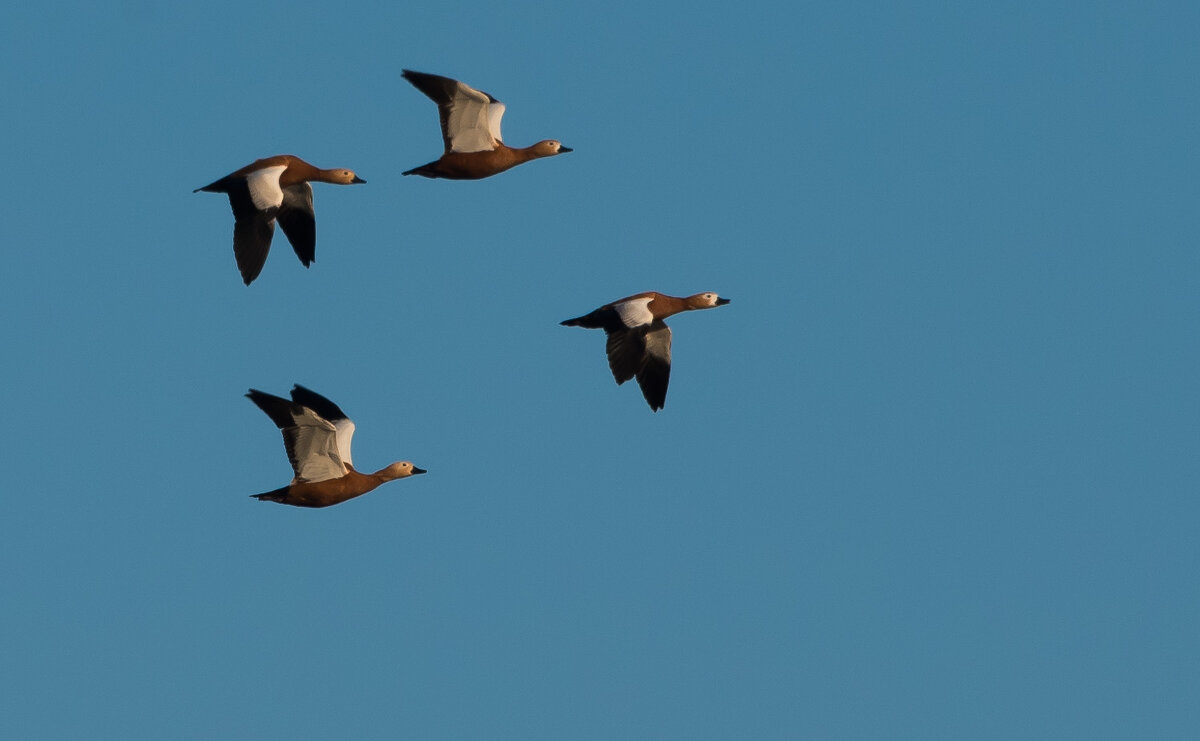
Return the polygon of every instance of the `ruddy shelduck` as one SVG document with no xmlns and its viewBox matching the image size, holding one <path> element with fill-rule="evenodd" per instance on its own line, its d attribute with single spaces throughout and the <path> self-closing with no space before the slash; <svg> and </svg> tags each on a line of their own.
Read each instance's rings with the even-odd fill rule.
<svg viewBox="0 0 1200 741">
<path fill-rule="evenodd" d="M 700 293 L 684 298 L 653 292 L 643 292 L 605 305 L 584 316 L 563 321 L 561 325 L 603 329 L 607 335 L 606 352 L 610 369 L 618 385 L 635 377 L 650 408 L 655 412 L 664 407 L 671 369 L 671 331 L 663 319 L 685 311 L 711 308 L 731 303 L 712 292 Z"/>
<path fill-rule="evenodd" d="M 354 184 L 367 182 L 348 169 L 320 169 L 292 155 L 280 155 L 261 159 L 195 191 L 227 193 L 235 217 L 234 250 L 238 268 L 245 284 L 249 285 L 260 273 L 265 263 L 277 220 L 297 255 L 306 268 L 315 260 L 316 225 L 311 181 L 337 184 Z"/>
<path fill-rule="evenodd" d="M 511 148 L 502 143 L 501 120 L 505 110 L 505 105 L 489 94 L 474 89 L 463 83 L 450 78 L 403 69 L 403 77 L 438 105 L 445 151 L 438 160 L 401 173 L 405 175 L 419 175 L 430 178 L 463 179 L 481 179 L 494 175 L 531 160 L 573 151 L 556 140 L 544 140 L 525 148 Z"/>
<path fill-rule="evenodd" d="M 297 384 L 291 391 L 291 401 L 253 389 L 245 395 L 268 415 L 281 431 L 295 476 L 290 485 L 268 492 L 251 496 L 258 499 L 302 507 L 319 508 L 337 504 L 369 492 L 386 482 L 427 472 L 406 461 L 394 463 L 372 474 L 360 473 L 353 468 L 351 457 L 351 442 L 355 429 L 354 423 L 330 400 Z"/>
</svg>

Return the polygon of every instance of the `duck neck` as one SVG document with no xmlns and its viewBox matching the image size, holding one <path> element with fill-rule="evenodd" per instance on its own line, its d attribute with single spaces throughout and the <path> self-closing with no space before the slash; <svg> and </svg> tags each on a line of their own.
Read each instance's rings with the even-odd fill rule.
<svg viewBox="0 0 1200 741">
<path fill-rule="evenodd" d="M 652 302 L 653 306 L 652 311 L 655 317 L 660 320 L 691 309 L 685 300 L 675 297 L 662 294 L 657 294 Z"/>
<path fill-rule="evenodd" d="M 537 144 L 522 148 L 507 148 L 513 159 L 514 165 L 523 163 L 545 156 L 537 150 Z"/>
<path fill-rule="evenodd" d="M 402 477 L 394 472 L 391 467 L 387 467 L 369 475 L 372 479 L 376 480 L 380 484 L 395 480 Z"/>
</svg>

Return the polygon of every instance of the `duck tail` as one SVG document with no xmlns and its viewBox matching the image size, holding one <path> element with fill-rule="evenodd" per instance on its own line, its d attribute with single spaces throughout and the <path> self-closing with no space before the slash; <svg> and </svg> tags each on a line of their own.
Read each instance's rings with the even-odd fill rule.
<svg viewBox="0 0 1200 741">
<path fill-rule="evenodd" d="M 227 178 L 222 178 L 202 187 L 194 189 L 193 193 L 204 191 L 205 192 L 210 192 L 229 193 L 229 186 Z"/>
<path fill-rule="evenodd" d="M 594 311 L 589 314 L 560 322 L 561 326 L 574 326 L 592 329 L 600 328 L 607 330 L 619 328 L 619 319 L 614 311 L 602 308 Z"/>
<path fill-rule="evenodd" d="M 428 163 L 419 167 L 408 170 L 401 173 L 402 176 L 416 175 L 428 178 L 438 178 L 439 175 L 434 167 L 436 165 L 436 161 L 434 162 Z"/>
<path fill-rule="evenodd" d="M 288 490 L 286 486 L 282 488 L 261 494 L 251 495 L 251 496 L 261 501 L 269 501 L 282 503 L 286 500 L 284 498 Z"/>
</svg>

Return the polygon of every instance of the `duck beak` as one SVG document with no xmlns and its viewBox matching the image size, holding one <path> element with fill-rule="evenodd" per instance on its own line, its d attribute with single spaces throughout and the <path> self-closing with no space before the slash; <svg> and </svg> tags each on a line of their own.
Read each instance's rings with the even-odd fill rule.
<svg viewBox="0 0 1200 741">
<path fill-rule="evenodd" d="M 559 153 L 563 153 L 575 151 L 571 148 L 564 146 L 560 145 Z"/>
<path fill-rule="evenodd" d="M 731 300 L 727 298 L 718 298 L 716 301 L 716 305 L 725 305 L 731 303 Z"/>
<path fill-rule="evenodd" d="M 414 475 L 427 473 L 427 470 L 418 468 L 414 466 L 412 470 L 412 474 Z"/>
<path fill-rule="evenodd" d="M 365 180 L 361 178 L 356 175 L 352 181 L 350 182 L 353 184 L 361 184 L 359 183 L 365 184 L 366 182 Z"/>
</svg>

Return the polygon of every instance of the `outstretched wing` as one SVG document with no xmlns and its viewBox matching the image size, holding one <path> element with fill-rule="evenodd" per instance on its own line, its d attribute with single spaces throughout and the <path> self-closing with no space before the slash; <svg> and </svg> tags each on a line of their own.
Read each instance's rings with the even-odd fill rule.
<svg viewBox="0 0 1200 741">
<path fill-rule="evenodd" d="M 337 405 L 325 397 L 296 383 L 291 392 L 291 397 L 295 402 L 311 409 L 321 417 L 333 424 L 336 435 L 338 455 L 343 462 L 349 467 L 353 467 L 351 455 L 351 446 L 355 425 Z"/>
<path fill-rule="evenodd" d="M 451 78 L 405 70 L 402 76 L 438 105 L 442 132 L 446 153 L 454 152 L 463 153 L 494 150 L 501 140 L 500 125 L 504 110 L 504 105 L 490 95 Z"/>
<path fill-rule="evenodd" d="M 229 182 L 227 193 L 235 219 L 234 236 L 234 252 L 239 271 L 245 284 L 249 285 L 261 272 L 267 258 L 275 227 L 275 220 L 278 209 L 274 207 L 259 209 L 254 203 L 248 183 L 245 179 L 238 178 Z"/>
<path fill-rule="evenodd" d="M 344 476 L 348 469 L 338 450 L 337 431 L 333 423 L 323 418 L 310 408 L 286 399 L 252 389 L 247 396 L 268 415 L 280 430 L 284 439 L 285 447 L 297 481 L 315 482 Z"/>
<path fill-rule="evenodd" d="M 303 265 L 307 268 L 315 259 L 315 249 L 316 229 L 312 186 L 307 182 L 301 182 L 283 189 L 283 199 L 277 215 L 279 224 Z"/>
<path fill-rule="evenodd" d="M 660 320 L 656 320 L 644 335 L 644 352 L 641 364 L 636 373 L 637 380 L 645 398 L 653 411 L 657 411 L 665 406 L 665 399 L 669 383 L 671 364 L 671 332 L 669 327 Z"/>
</svg>

